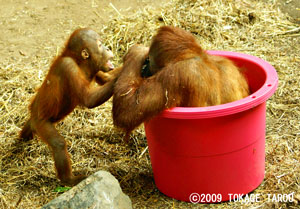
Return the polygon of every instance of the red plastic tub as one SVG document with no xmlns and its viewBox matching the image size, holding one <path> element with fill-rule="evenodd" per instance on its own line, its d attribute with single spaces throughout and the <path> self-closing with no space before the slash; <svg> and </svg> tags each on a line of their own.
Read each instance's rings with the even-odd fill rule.
<svg viewBox="0 0 300 209">
<path fill-rule="evenodd" d="M 266 62 L 254 56 L 239 53 L 220 51 L 209 51 L 208 53 L 229 58 L 240 67 L 244 69 L 252 94 L 244 99 L 221 105 L 206 107 L 196 107 L 190 108 L 178 107 L 163 111 L 162 113 L 144 124 L 156 186 L 161 192 L 170 197 L 180 200 L 197 203 L 231 201 L 239 195 L 246 194 L 258 187 L 263 180 L 265 168 L 265 134 L 266 100 L 275 92 L 278 82 L 277 74 L 274 68 Z"/>
</svg>

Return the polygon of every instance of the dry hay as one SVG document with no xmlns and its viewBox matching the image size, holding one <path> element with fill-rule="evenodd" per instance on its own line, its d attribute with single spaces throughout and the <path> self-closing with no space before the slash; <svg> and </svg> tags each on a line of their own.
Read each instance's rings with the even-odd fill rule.
<svg viewBox="0 0 300 209">
<path fill-rule="evenodd" d="M 259 203 L 250 203 L 232 202 L 213 205 L 195 205 L 174 200 L 163 195 L 156 188 L 154 183 L 146 140 L 142 127 L 134 132 L 130 146 L 122 144 L 122 134 L 113 127 L 111 116 L 111 101 L 95 109 L 90 110 L 78 108 L 62 122 L 57 125 L 59 131 L 68 142 L 68 149 L 72 156 L 73 168 L 90 175 L 100 169 L 108 170 L 119 180 L 125 193 L 131 197 L 135 208 L 265 208 L 299 208 L 300 196 L 300 169 L 299 156 L 300 144 L 299 140 L 300 128 L 300 95 L 299 84 L 300 76 L 299 65 L 300 61 L 299 26 L 288 21 L 286 16 L 281 13 L 273 3 L 266 3 L 259 1 L 239 0 L 195 1 L 187 1 L 172 1 L 164 6 L 161 12 L 150 7 L 145 8 L 129 16 L 123 16 L 121 11 L 111 8 L 115 16 L 100 32 L 106 42 L 114 51 L 116 56 L 115 61 L 119 64 L 123 55 L 132 44 L 137 43 L 148 45 L 151 37 L 159 26 L 164 24 L 178 26 L 190 31 L 195 35 L 204 49 L 224 50 L 241 52 L 255 55 L 269 62 L 276 68 L 279 78 L 279 88 L 267 104 L 266 157 L 266 173 L 264 181 L 254 192 L 262 195 Z M 35 139 L 25 143 L 18 141 L 17 135 L 28 114 L 27 106 L 36 89 L 42 82 L 46 72 L 37 69 L 47 69 L 51 56 L 44 58 L 34 58 L 35 67 L 25 63 L 2 63 L 0 74 L 1 83 L 0 98 L 0 145 L 1 170 L 0 175 L 0 208 L 34 208 L 39 207 L 60 194 L 52 192 L 59 184 L 55 176 L 51 154 L 45 144 Z M 275 203 L 267 201 L 267 194 L 288 194 L 294 192 L 295 199 L 294 203 Z"/>
</svg>

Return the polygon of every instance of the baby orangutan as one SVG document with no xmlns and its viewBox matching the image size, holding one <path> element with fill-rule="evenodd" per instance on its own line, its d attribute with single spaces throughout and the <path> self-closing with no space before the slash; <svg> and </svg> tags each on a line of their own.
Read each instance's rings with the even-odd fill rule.
<svg viewBox="0 0 300 209">
<path fill-rule="evenodd" d="M 35 132 L 44 142 L 48 144 L 52 152 L 58 177 L 64 185 L 74 185 L 81 181 L 86 176 L 74 176 L 72 173 L 70 158 L 67 149 L 67 145 L 63 137 L 56 130 L 54 124 L 61 120 L 71 112 L 77 105 L 81 105 L 90 108 L 100 105 L 109 99 L 113 93 L 113 87 L 117 77 L 121 69 L 117 69 L 113 70 L 113 66 L 110 60 L 113 56 L 112 52 L 105 47 L 101 42 L 99 34 L 90 29 L 83 28 L 74 31 L 68 40 L 62 54 L 54 60 L 46 77 L 33 100 L 29 108 L 31 115 L 30 119 L 26 122 L 20 134 L 20 138 L 27 140 L 31 139 Z M 98 83 L 103 85 L 95 85 L 94 80 Z"/>
<path fill-rule="evenodd" d="M 162 26 L 153 38 L 149 48 L 138 45 L 131 47 L 123 60 L 123 69 L 114 87 L 113 108 L 113 119 L 116 126 L 122 128 L 127 134 L 124 140 L 127 140 L 130 132 L 144 121 L 158 114 L 165 109 L 178 106 L 185 107 L 202 107 L 222 104 L 241 99 L 249 95 L 249 88 L 246 80 L 239 69 L 228 59 L 218 56 L 209 55 L 201 48 L 192 34 L 179 28 L 167 26 Z M 149 73 L 143 66 L 149 57 Z"/>
</svg>

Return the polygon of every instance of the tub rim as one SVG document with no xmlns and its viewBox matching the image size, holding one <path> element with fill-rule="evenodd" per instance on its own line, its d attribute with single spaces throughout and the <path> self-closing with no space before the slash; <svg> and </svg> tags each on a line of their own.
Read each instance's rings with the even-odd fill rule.
<svg viewBox="0 0 300 209">
<path fill-rule="evenodd" d="M 161 117 L 179 119 L 193 119 L 210 118 L 224 116 L 233 114 L 248 110 L 264 102 L 271 97 L 274 93 L 278 85 L 278 78 L 277 73 L 274 67 L 267 62 L 257 57 L 250 55 L 237 52 L 225 51 L 217 51 L 213 50 L 211 51 L 207 51 L 207 53 L 214 55 L 227 57 L 228 58 L 242 59 L 257 65 L 263 69 L 266 76 L 266 79 L 263 85 L 256 91 L 243 99 L 228 103 L 219 105 L 204 107 L 176 107 L 165 110 L 161 112 L 158 116 Z"/>
</svg>

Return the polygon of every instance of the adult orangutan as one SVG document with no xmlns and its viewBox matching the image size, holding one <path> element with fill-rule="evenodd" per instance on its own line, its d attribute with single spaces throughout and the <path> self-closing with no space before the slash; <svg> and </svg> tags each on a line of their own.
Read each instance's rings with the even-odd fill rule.
<svg viewBox="0 0 300 209">
<path fill-rule="evenodd" d="M 81 105 L 90 108 L 100 105 L 109 99 L 113 93 L 113 87 L 117 77 L 121 69 L 115 69 L 110 61 L 113 56 L 112 52 L 105 47 L 101 42 L 100 36 L 94 31 L 90 29 L 85 28 L 75 30 L 69 38 L 61 55 L 55 58 L 45 79 L 29 107 L 31 115 L 29 120 L 25 124 L 20 134 L 21 138 L 28 140 L 32 138 L 34 133 L 41 137 L 44 142 L 48 144 L 52 152 L 58 177 L 64 185 L 74 185 L 81 181 L 86 176 L 74 176 L 72 173 L 71 165 L 66 143 L 63 137 L 56 130 L 54 124 L 62 119 L 72 111 L 77 105 Z M 96 86 L 94 80 L 103 85 Z"/>
<path fill-rule="evenodd" d="M 157 33 L 153 38 L 149 49 L 140 45 L 136 45 L 129 49 L 123 60 L 123 69 L 115 85 L 113 101 L 113 116 L 114 124 L 127 132 L 126 139 L 130 132 L 144 121 L 158 114 L 165 109 L 178 106 L 185 107 L 202 107 L 222 104 L 241 99 L 249 95 L 249 88 L 246 80 L 239 69 L 228 59 L 221 57 L 207 54 L 200 46 L 192 34 L 182 29 L 168 26 L 164 26 L 159 29 Z M 148 69 L 142 66 L 149 61 Z"/>
</svg>

